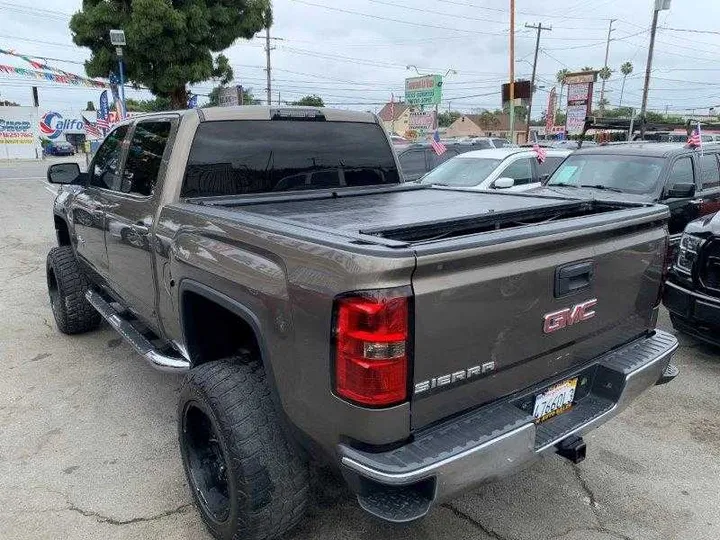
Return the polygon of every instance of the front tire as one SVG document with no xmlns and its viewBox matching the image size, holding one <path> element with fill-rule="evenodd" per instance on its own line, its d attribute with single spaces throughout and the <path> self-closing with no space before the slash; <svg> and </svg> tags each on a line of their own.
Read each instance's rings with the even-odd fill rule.
<svg viewBox="0 0 720 540">
<path fill-rule="evenodd" d="M 101 316 L 86 299 L 85 295 L 89 286 L 84 274 L 79 266 L 71 245 L 52 248 L 48 254 L 46 267 L 47 273 L 47 283 L 51 306 L 58 330 L 66 334 L 77 334 L 96 329 L 100 324 Z"/>
<path fill-rule="evenodd" d="M 215 538 L 225 540 L 268 540 L 276 537 L 298 524 L 304 515 L 307 503 L 309 478 L 308 467 L 283 436 L 260 362 L 241 363 L 244 358 L 232 358 L 200 365 L 187 375 L 181 390 L 178 411 L 179 443 L 184 467 L 189 485 L 202 519 Z"/>
</svg>

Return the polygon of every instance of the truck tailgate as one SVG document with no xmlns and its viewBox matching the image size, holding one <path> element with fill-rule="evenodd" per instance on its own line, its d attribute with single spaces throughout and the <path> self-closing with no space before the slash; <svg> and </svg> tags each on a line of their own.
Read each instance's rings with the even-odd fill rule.
<svg viewBox="0 0 720 540">
<path fill-rule="evenodd" d="M 440 249 L 437 242 L 416 244 L 417 266 L 412 282 L 415 298 L 415 328 L 412 412 L 412 428 L 417 429 L 441 419 L 553 378 L 641 334 L 654 327 L 654 308 L 657 303 L 666 246 L 666 230 L 661 219 L 628 222 L 631 212 L 608 214 L 604 224 L 589 225 L 578 219 L 574 230 L 560 234 L 543 234 L 543 224 L 523 228 L 536 230 L 536 235 L 528 237 L 527 232 L 513 240 L 503 231 L 484 233 L 498 237 L 478 245 L 457 250 Z M 587 311 L 594 311 L 594 316 L 557 329 L 545 324 L 546 315 L 592 300 Z M 442 240 L 446 248 L 454 241 Z"/>
</svg>

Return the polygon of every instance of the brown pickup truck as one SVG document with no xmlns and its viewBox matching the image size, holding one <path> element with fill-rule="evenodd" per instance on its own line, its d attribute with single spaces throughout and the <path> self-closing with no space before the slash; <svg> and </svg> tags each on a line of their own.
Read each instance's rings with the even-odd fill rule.
<svg viewBox="0 0 720 540">
<path fill-rule="evenodd" d="M 667 248 L 668 207 L 639 203 L 462 191 L 403 183 L 392 148 L 375 115 L 327 109 L 244 107 L 205 109 L 141 116 L 115 126 L 83 174 L 75 164 L 51 165 L 48 180 L 63 185 L 53 207 L 58 244 L 48 255 L 47 277 L 52 309 L 59 329 L 67 335 L 94 330 L 104 318 L 156 369 L 186 373 L 178 405 L 179 442 L 187 479 L 203 520 L 216 538 L 274 539 L 302 519 L 308 496 L 308 468 L 316 462 L 331 467 L 344 478 L 365 510 L 387 521 L 404 522 L 421 518 L 436 504 L 489 479 L 505 475 L 551 451 L 579 462 L 586 454 L 582 434 L 612 418 L 643 391 L 676 375 L 670 360 L 678 342 L 656 327 Z"/>
</svg>

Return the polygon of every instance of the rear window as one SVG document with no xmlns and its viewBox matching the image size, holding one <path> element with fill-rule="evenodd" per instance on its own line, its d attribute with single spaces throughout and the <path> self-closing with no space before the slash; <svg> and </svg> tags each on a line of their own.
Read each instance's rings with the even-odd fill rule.
<svg viewBox="0 0 720 540">
<path fill-rule="evenodd" d="M 399 183 L 399 174 L 387 138 L 378 124 L 348 122 L 245 120 L 203 122 L 198 128 L 191 148 L 181 195 L 187 197 L 223 196 L 300 190 L 394 184 Z"/>
</svg>

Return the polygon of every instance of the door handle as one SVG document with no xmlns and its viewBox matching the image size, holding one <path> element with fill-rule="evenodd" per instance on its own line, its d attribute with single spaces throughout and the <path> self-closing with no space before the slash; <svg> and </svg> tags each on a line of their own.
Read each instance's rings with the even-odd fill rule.
<svg viewBox="0 0 720 540">
<path fill-rule="evenodd" d="M 131 228 L 136 234 L 141 235 L 148 235 L 149 233 L 149 227 L 141 223 L 139 223 L 131 225 Z"/>
<path fill-rule="evenodd" d="M 559 297 L 588 288 L 592 281 L 594 274 L 594 265 L 593 261 L 583 261 L 585 262 L 573 263 L 558 267 L 555 274 L 555 297 Z"/>
<path fill-rule="evenodd" d="M 695 205 L 699 205 L 704 203 L 704 199 L 702 198 L 699 198 L 689 201 L 689 203 Z"/>
</svg>

